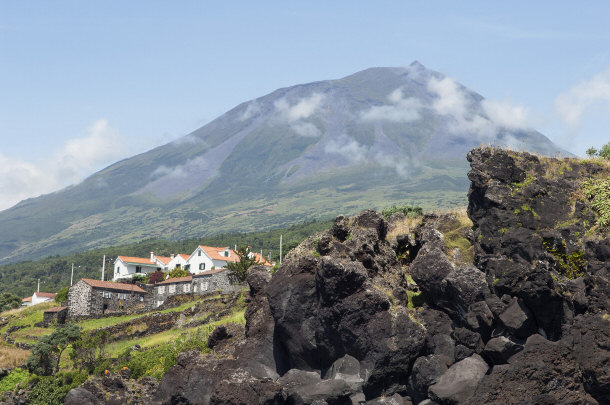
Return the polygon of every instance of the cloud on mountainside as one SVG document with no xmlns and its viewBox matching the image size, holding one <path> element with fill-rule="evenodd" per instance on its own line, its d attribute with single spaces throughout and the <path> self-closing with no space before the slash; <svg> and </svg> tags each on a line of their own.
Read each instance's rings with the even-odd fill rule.
<svg viewBox="0 0 610 405">
<path fill-rule="evenodd" d="M 364 161 L 368 152 L 368 148 L 360 144 L 355 140 L 344 134 L 335 140 L 333 139 L 326 144 L 323 151 L 328 154 L 337 154 L 345 158 L 352 163 Z"/>
<path fill-rule="evenodd" d="M 207 168 L 207 162 L 202 155 L 188 160 L 183 164 L 171 168 L 164 165 L 160 166 L 151 173 L 150 177 L 156 179 L 162 177 L 167 177 L 173 180 L 187 179 L 195 172 L 203 170 Z"/>
<path fill-rule="evenodd" d="M 0 153 L 0 210 L 9 208 L 21 200 L 52 192 L 66 186 L 80 182 L 88 175 L 108 164 L 129 155 L 129 151 L 125 147 L 125 142 L 119 131 L 109 126 L 107 120 L 101 119 L 92 124 L 82 136 L 67 141 L 62 148 L 55 151 L 51 157 L 37 163 L 33 163 L 5 156 Z"/>
<path fill-rule="evenodd" d="M 285 97 L 275 101 L 274 105 L 280 116 L 280 120 L 290 125 L 291 129 L 301 136 L 308 137 L 317 137 L 321 135 L 320 131 L 314 124 L 304 121 L 311 116 L 321 108 L 325 99 L 324 95 L 318 93 L 314 93 L 308 97 L 301 99 L 297 103 L 292 105 L 287 101 Z"/>
<path fill-rule="evenodd" d="M 598 106 L 610 111 L 610 67 L 603 72 L 598 74 L 589 80 L 580 83 L 574 86 L 566 92 L 559 95 L 555 101 L 555 107 L 561 118 L 568 126 L 571 131 L 576 130 L 581 124 L 584 113 L 591 108 Z"/>
<path fill-rule="evenodd" d="M 404 97 L 402 88 L 398 88 L 391 93 L 388 97 L 390 104 L 381 106 L 374 106 L 361 114 L 361 119 L 368 121 L 384 120 L 394 122 L 410 122 L 418 120 L 420 117 L 419 111 L 422 107 L 421 103 L 417 98 Z"/>
</svg>

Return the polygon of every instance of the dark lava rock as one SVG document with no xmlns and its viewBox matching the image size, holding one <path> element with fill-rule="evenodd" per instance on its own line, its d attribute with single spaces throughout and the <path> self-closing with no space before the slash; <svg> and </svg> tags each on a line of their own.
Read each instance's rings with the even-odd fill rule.
<svg viewBox="0 0 610 405">
<path fill-rule="evenodd" d="M 499 317 L 500 325 L 510 334 L 516 338 L 521 339 L 526 338 L 536 332 L 537 328 L 531 312 L 519 299 L 515 298 L 507 308 Z"/>
<path fill-rule="evenodd" d="M 451 405 L 463 403 L 473 396 L 478 384 L 485 375 L 488 369 L 487 363 L 475 353 L 474 355 L 458 362 L 453 365 L 438 378 L 436 383 L 430 386 L 428 392 L 431 399 L 441 405 Z"/>
<path fill-rule="evenodd" d="M 101 403 L 97 399 L 92 393 L 81 387 L 77 387 L 69 391 L 64 401 L 64 405 L 97 405 Z"/>
<path fill-rule="evenodd" d="M 587 393 L 583 384 L 583 379 L 573 355 L 572 350 L 559 342 L 551 342 L 538 335 L 532 335 L 527 341 L 523 350 L 510 358 L 508 364 L 495 366 L 490 374 L 485 376 L 478 385 L 472 397 L 463 403 L 471 405 L 496 405 L 505 404 L 509 405 L 542 404 L 598 404 L 598 402 Z"/>
<path fill-rule="evenodd" d="M 217 326 L 209 336 L 207 341 L 207 345 L 211 350 L 219 342 L 223 340 L 227 339 L 232 336 L 227 332 L 227 330 L 226 326 L 222 325 L 218 326 Z"/>
<path fill-rule="evenodd" d="M 498 365 L 507 363 L 509 358 L 523 349 L 522 345 L 514 342 L 504 336 L 500 336 L 489 340 L 484 349 L 482 355 L 493 364 Z"/>
<path fill-rule="evenodd" d="M 434 355 L 427 355 L 429 356 L 419 357 L 415 362 L 409 379 L 408 392 L 415 403 L 419 403 L 428 397 L 428 388 L 432 385 L 436 383 L 438 378 L 448 369 L 448 364 L 450 360 L 444 356 Z"/>
</svg>

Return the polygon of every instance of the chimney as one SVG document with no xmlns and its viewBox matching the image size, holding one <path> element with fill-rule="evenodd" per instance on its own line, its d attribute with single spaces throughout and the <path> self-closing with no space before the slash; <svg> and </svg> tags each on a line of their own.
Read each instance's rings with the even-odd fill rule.
<svg viewBox="0 0 610 405">
<path fill-rule="evenodd" d="M 174 259 L 175 255 L 174 254 L 170 254 L 170 259 Z"/>
<path fill-rule="evenodd" d="M 151 251 L 150 254 L 150 261 L 153 262 L 155 261 L 155 257 L 154 252 Z"/>
</svg>

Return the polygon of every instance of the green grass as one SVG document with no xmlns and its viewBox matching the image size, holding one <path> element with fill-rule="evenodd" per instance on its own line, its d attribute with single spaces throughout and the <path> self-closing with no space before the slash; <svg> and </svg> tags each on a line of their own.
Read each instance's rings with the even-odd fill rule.
<svg viewBox="0 0 610 405">
<path fill-rule="evenodd" d="M 94 319 L 83 320 L 78 322 L 78 325 L 82 327 L 84 331 L 88 331 L 96 329 L 115 325 L 120 323 L 129 321 L 133 319 L 139 318 L 151 314 L 149 313 L 145 314 L 136 314 L 117 316 L 111 316 Z"/>
<path fill-rule="evenodd" d="M 15 368 L 6 376 L 0 380 L 0 392 L 12 391 L 18 384 L 27 382 L 31 374 L 26 370 L 19 368 Z"/>
</svg>

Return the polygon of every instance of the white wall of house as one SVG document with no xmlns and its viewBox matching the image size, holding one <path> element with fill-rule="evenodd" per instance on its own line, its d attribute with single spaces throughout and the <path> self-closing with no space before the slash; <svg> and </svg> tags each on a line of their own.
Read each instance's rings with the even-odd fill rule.
<svg viewBox="0 0 610 405">
<path fill-rule="evenodd" d="M 168 269 L 171 270 L 175 268 L 179 265 L 183 268 L 187 265 L 187 260 L 180 255 L 176 255 L 169 263 L 168 265 Z"/>
<path fill-rule="evenodd" d="M 114 270 L 113 281 L 123 278 L 130 278 L 137 274 L 148 274 L 153 272 L 157 270 L 157 268 L 163 268 L 156 263 L 144 264 L 138 264 L 126 263 L 119 259 L 117 259 L 114 265 Z"/>
<path fill-rule="evenodd" d="M 213 266 L 216 266 L 213 260 L 199 247 L 192 253 L 188 260 L 186 264 L 190 265 L 189 271 L 192 273 L 197 273 L 202 271 L 211 270 Z"/>
<path fill-rule="evenodd" d="M 32 297 L 32 300 L 31 305 L 36 305 L 41 303 L 48 302 L 54 300 L 54 298 L 46 297 L 41 297 L 34 293 Z"/>
</svg>

